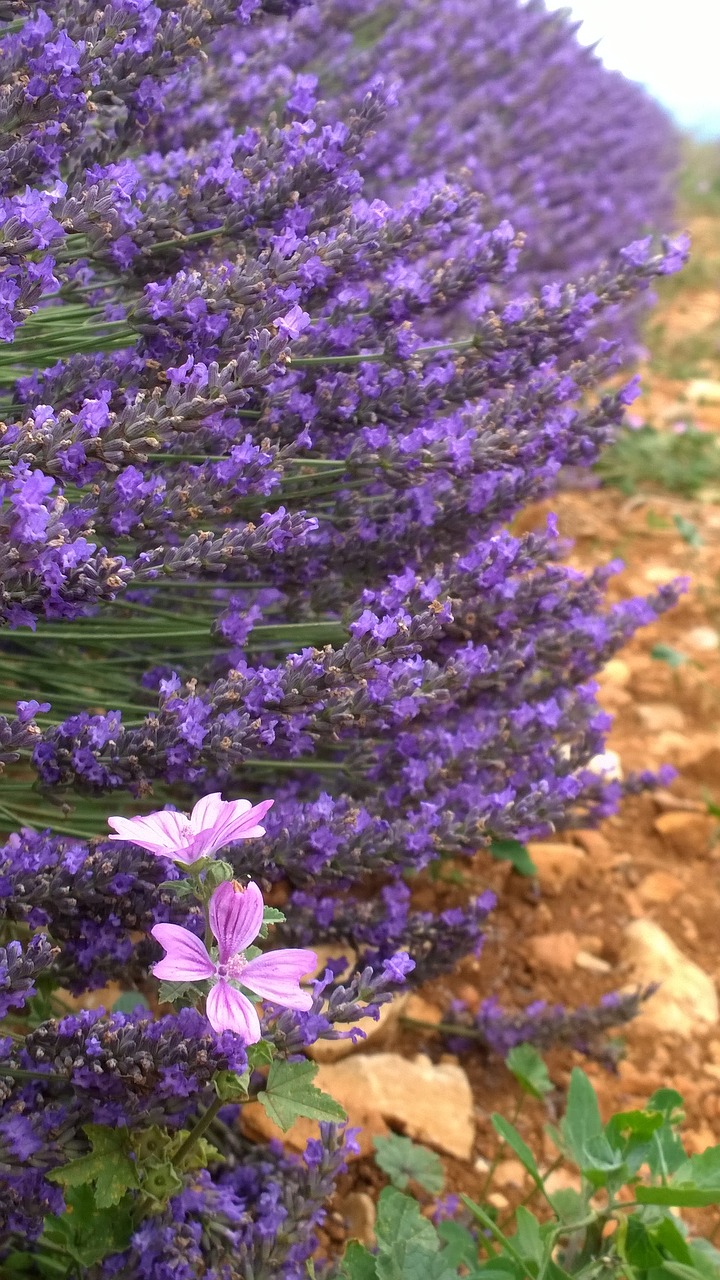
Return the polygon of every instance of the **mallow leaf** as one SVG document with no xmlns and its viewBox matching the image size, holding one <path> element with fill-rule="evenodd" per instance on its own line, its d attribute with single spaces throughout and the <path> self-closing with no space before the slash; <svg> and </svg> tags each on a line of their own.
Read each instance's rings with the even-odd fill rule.
<svg viewBox="0 0 720 1280">
<path fill-rule="evenodd" d="M 88 1124 L 83 1127 L 92 1147 L 91 1152 L 48 1172 L 47 1178 L 64 1186 L 73 1188 L 93 1183 L 95 1187 L 94 1202 L 97 1209 L 106 1209 L 118 1204 L 127 1191 L 139 1187 L 135 1165 L 129 1154 L 130 1140 L 127 1129 L 113 1129 L 94 1124 Z"/>
<path fill-rule="evenodd" d="M 375 1265 L 377 1280 L 458 1280 L 458 1271 L 443 1256 L 439 1237 L 434 1227 L 421 1213 L 416 1201 L 393 1188 L 385 1188 L 379 1198 L 376 1228 L 378 1251 Z"/>
<path fill-rule="evenodd" d="M 530 1044 L 521 1044 L 510 1050 L 505 1059 L 505 1064 L 516 1079 L 524 1091 L 538 1098 L 552 1092 L 553 1088 L 545 1063 L 536 1048 Z"/>
<path fill-rule="evenodd" d="M 566 1113 L 561 1125 L 561 1133 L 566 1145 L 577 1165 L 582 1169 L 588 1164 L 587 1147 L 591 1139 L 600 1137 L 604 1133 L 596 1094 L 588 1076 L 577 1067 L 572 1072 L 567 1101 Z"/>
<path fill-rule="evenodd" d="M 129 1206 L 122 1203 L 106 1209 L 98 1209 L 91 1186 L 87 1184 L 75 1188 L 65 1195 L 68 1212 L 58 1216 L 48 1216 L 45 1220 L 43 1235 L 41 1239 L 62 1250 L 83 1269 L 93 1266 L 109 1254 L 123 1251 L 129 1245 L 133 1226 Z"/>
<path fill-rule="evenodd" d="M 387 1137 L 379 1137 L 374 1140 L 375 1156 L 378 1165 L 388 1176 L 395 1187 L 403 1191 L 412 1179 L 432 1195 L 441 1192 L 444 1184 L 444 1172 L 442 1162 L 437 1154 L 403 1136 L 393 1134 Z"/>
<path fill-rule="evenodd" d="M 489 847 L 490 854 L 496 860 L 509 861 L 518 873 L 526 877 L 531 877 L 537 875 L 537 867 L 533 862 L 525 845 L 515 839 L 499 839 L 492 841 Z"/>
<path fill-rule="evenodd" d="M 303 1117 L 319 1121 L 329 1121 L 342 1122 L 347 1118 L 344 1109 L 332 1098 L 314 1086 L 312 1082 L 318 1070 L 317 1065 L 308 1061 L 300 1062 L 272 1061 L 265 1089 L 259 1093 L 258 1098 L 269 1118 L 284 1131 L 288 1130 L 297 1118 Z"/>
</svg>

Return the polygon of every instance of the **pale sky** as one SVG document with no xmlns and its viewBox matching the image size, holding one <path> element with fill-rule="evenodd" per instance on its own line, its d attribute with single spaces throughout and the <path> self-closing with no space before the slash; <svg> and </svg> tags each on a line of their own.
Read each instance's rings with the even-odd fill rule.
<svg viewBox="0 0 720 1280">
<path fill-rule="evenodd" d="M 579 36 L 584 44 L 599 41 L 598 52 L 608 66 L 620 70 L 629 78 L 643 83 L 673 114 L 682 125 L 708 136 L 720 136 L 720 0 L 545 0 L 551 9 L 569 8 L 575 18 L 584 22 Z"/>
</svg>

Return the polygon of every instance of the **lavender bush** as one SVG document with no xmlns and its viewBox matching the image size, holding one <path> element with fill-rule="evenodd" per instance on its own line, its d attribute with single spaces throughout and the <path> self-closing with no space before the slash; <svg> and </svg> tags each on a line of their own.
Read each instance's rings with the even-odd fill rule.
<svg viewBox="0 0 720 1280">
<path fill-rule="evenodd" d="M 673 603 L 677 589 L 607 608 L 603 593 L 613 565 L 586 576 L 565 568 L 556 528 L 516 537 L 505 526 L 525 503 L 551 492 L 563 467 L 591 464 L 620 423 L 633 386 L 605 395 L 595 388 L 621 362 L 628 317 L 656 277 L 680 266 L 686 243 L 636 237 L 665 216 L 673 137 L 657 109 L 579 49 L 565 20 L 531 6 L 323 5 L 296 13 L 294 0 L 208 0 L 208 4 L 55 1 L 2 6 L 3 146 L 0 152 L 0 389 L 0 617 L 6 626 L 2 655 L 0 850 L 0 1002 L 9 1034 L 0 1042 L 2 1246 L 22 1275 L 28 1239 L 39 1274 L 244 1277 L 303 1274 L 322 1200 L 343 1157 L 334 1129 L 295 1166 L 279 1151 L 253 1152 L 221 1108 L 263 1091 L 255 1069 L 291 1071 L 302 1048 L 379 1008 L 399 982 L 440 975 L 480 944 L 492 894 L 435 913 L 416 909 L 412 880 L 434 861 L 595 821 L 616 805 L 623 787 L 597 767 L 608 719 L 597 708 L 593 675 L 636 629 Z M 169 939 L 203 934 L 209 1018 L 245 965 L 203 916 L 213 891 L 235 879 L 283 906 L 276 939 L 289 953 L 328 943 L 337 956 L 302 1007 L 269 1011 L 213 1030 L 197 990 L 162 993 L 177 1009 L 158 1018 L 152 969 Z M 191 859 L 210 796 L 241 791 L 267 813 L 249 844 L 225 827 Z M 100 1192 L 90 1176 L 70 1191 L 61 1170 L 114 1163 L 157 1169 L 157 1184 Z M 78 996 L 112 980 L 128 999 L 111 1015 L 63 1010 L 57 987 Z M 455 81 L 426 50 L 452 20 L 465 53 Z M 142 817 L 166 843 L 136 840 Z M 501 1047 L 511 1032 L 493 1011 L 492 1032 Z"/>
</svg>

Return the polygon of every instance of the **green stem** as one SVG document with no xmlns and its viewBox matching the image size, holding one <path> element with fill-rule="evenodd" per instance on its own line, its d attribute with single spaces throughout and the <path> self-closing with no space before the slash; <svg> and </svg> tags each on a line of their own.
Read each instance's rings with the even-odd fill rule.
<svg viewBox="0 0 720 1280">
<path fill-rule="evenodd" d="M 297 368 L 321 366 L 350 366 L 366 362 L 387 362 L 388 358 L 385 352 L 369 352 L 350 355 L 334 356 L 313 356 L 293 358 L 291 364 L 293 368 Z M 420 356 L 428 356 L 447 351 L 468 349 L 474 345 L 474 338 L 445 342 L 417 349 L 413 354 L 413 358 Z"/>
<path fill-rule="evenodd" d="M 480 1199 L 484 1202 L 487 1198 L 487 1194 L 502 1154 L 507 1144 L 505 1140 L 501 1138 L 499 1145 L 489 1167 L 486 1177 L 480 1192 Z M 523 1105 L 524 1099 L 524 1095 L 521 1094 L 515 1105 L 510 1119 L 510 1123 L 515 1126 Z"/>
<path fill-rule="evenodd" d="M 224 1104 L 222 1099 L 218 1096 L 213 1101 L 191 1131 L 176 1153 L 174 1159 L 175 1166 L 180 1168 L 186 1156 L 205 1133 Z"/>
<path fill-rule="evenodd" d="M 462 1194 L 461 1199 L 469 1210 L 500 1245 L 503 1251 L 510 1255 L 520 1268 L 522 1274 L 530 1280 L 528 1269 L 524 1260 L 511 1242 L 488 1214 L 467 1196 Z"/>
<path fill-rule="evenodd" d="M 26 1069 L 13 1069 L 0 1066 L 0 1076 L 22 1079 L 32 1079 L 54 1081 L 59 1081 L 67 1084 L 69 1077 L 61 1074 L 50 1072 L 37 1072 Z"/>
<path fill-rule="evenodd" d="M 551 1173 L 560 1167 L 565 1158 L 561 1155 L 550 1165 L 542 1176 L 540 1183 L 535 1182 L 532 1188 L 523 1198 L 516 1207 L 524 1207 L 530 1203 L 538 1194 L 542 1194 L 552 1209 L 552 1202 L 545 1188 L 544 1183 Z M 498 1224 L 503 1229 L 510 1225 L 516 1210 L 512 1210 L 510 1214 Z"/>
<path fill-rule="evenodd" d="M 471 1039 L 476 1039 L 487 1044 L 487 1039 L 480 1030 L 462 1025 L 442 1022 L 432 1022 L 401 1015 L 399 1020 L 401 1024 L 418 1028 L 431 1030 L 441 1034 L 446 1034 Z"/>
</svg>

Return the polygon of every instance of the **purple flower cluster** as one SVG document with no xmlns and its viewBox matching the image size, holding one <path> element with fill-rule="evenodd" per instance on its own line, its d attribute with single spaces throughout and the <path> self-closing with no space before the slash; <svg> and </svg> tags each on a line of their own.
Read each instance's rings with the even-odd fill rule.
<svg viewBox="0 0 720 1280">
<path fill-rule="evenodd" d="M 636 1017 L 644 1001 L 654 994 L 656 987 L 651 986 L 633 991 L 606 994 L 596 1006 L 583 1005 L 571 1010 L 559 1004 L 553 1005 L 541 1000 L 534 1002 L 521 1011 L 513 1012 L 503 1009 L 495 997 L 484 999 L 474 1017 L 462 1001 L 453 1002 L 446 1016 L 445 1033 L 453 1052 L 466 1052 L 480 1045 L 504 1057 L 512 1049 L 522 1044 L 532 1044 L 541 1049 L 548 1049 L 558 1045 L 568 1045 L 612 1069 L 616 1066 L 620 1050 L 619 1043 L 608 1040 L 606 1032 L 631 1021 Z"/>
<path fill-rule="evenodd" d="M 418 183 L 462 174 L 469 187 L 484 194 L 484 208 L 492 220 L 506 217 L 529 236 L 521 267 L 525 280 L 542 281 L 593 267 L 600 257 L 672 217 L 672 174 L 677 161 L 677 141 L 662 110 L 635 85 L 606 70 L 593 50 L 580 46 L 569 14 L 547 11 L 541 0 L 442 0 L 432 5 L 423 0 L 318 0 L 286 23 L 257 26 L 250 40 L 226 39 L 186 90 L 186 138 L 211 137 L 220 129 L 252 124 L 280 98 L 303 117 L 312 117 L 319 98 L 329 119 L 340 114 L 382 83 L 391 91 L 393 107 L 364 147 L 358 163 L 367 196 L 392 201 Z M 163 121 L 158 121 L 158 138 L 165 137 Z"/>
<path fill-rule="evenodd" d="M 8 630 L 0 662 L 0 823 L 9 834 L 0 854 L 0 1004 L 9 1034 L 0 1041 L 0 1180 L 3 1246 L 40 1235 L 44 1215 L 63 1212 L 63 1194 L 45 1175 L 88 1152 L 86 1125 L 176 1131 L 210 1102 L 215 1073 L 245 1070 L 242 1037 L 215 1034 L 194 1008 L 167 1015 L 84 1012 L 49 1021 L 41 973 L 77 994 L 115 979 L 129 992 L 152 994 L 153 930 L 182 924 L 192 948 L 204 925 L 184 871 L 130 842 L 103 839 L 107 817 L 191 805 L 209 792 L 276 798 L 261 838 L 222 850 L 237 877 L 276 890 L 287 909 L 282 941 L 304 948 L 323 940 L 356 957 L 344 986 L 338 960 L 295 1009 L 266 1004 L 259 1030 L 281 1061 L 377 1012 L 399 982 L 437 976 L 480 947 L 491 894 L 437 913 L 416 909 L 408 880 L 439 859 L 468 856 L 497 838 L 526 839 L 595 820 L 616 805 L 622 787 L 595 771 L 607 727 L 592 678 L 630 635 L 673 603 L 677 587 L 609 608 L 604 594 L 613 565 L 585 576 L 566 567 L 556 527 L 516 537 L 504 528 L 526 503 L 552 492 L 565 468 L 588 467 L 621 422 L 634 387 L 602 395 L 597 386 L 622 364 L 628 318 L 659 275 L 678 269 L 688 251 L 683 237 L 656 244 L 647 233 L 667 223 L 673 135 L 658 109 L 578 46 L 565 18 L 534 2 L 339 0 L 158 0 L 49 0 L 0 27 L 2 152 L 0 158 L 0 620 Z M 97 1276 L 228 1280 L 303 1275 L 322 1201 L 343 1159 L 338 1135 L 328 1130 L 299 1163 L 248 1148 L 229 1123 L 212 1131 L 226 1162 L 192 1177 L 97 1268 Z M 495 1018 L 492 1044 L 504 1048 L 508 1033 Z M 186 830 L 188 823 L 164 816 L 162 830 Z"/>
<path fill-rule="evenodd" d="M 41 973 L 49 968 L 54 957 L 53 949 L 47 937 L 43 935 L 34 935 L 25 949 L 18 940 L 10 941 L 6 947 L 0 947 L 0 1019 L 5 1017 L 10 1010 L 15 1010 L 23 1007 L 28 999 L 35 994 L 34 980 Z"/>
<path fill-rule="evenodd" d="M 321 1125 L 322 1139 L 309 1141 L 300 1159 L 286 1154 L 278 1143 L 262 1148 L 243 1140 L 230 1124 L 219 1124 L 213 1135 L 225 1153 L 224 1163 L 210 1172 L 201 1172 L 171 1201 L 163 1214 L 150 1217 L 133 1235 L 130 1249 L 122 1255 L 110 1255 L 103 1263 L 101 1276 L 132 1280 L 195 1280 L 199 1276 L 219 1280 L 229 1275 L 256 1280 L 302 1280 L 307 1274 L 307 1261 L 317 1244 L 314 1228 L 324 1220 L 324 1206 L 344 1165 L 346 1153 L 355 1149 L 350 1133 L 344 1136 L 331 1126 Z"/>
</svg>

